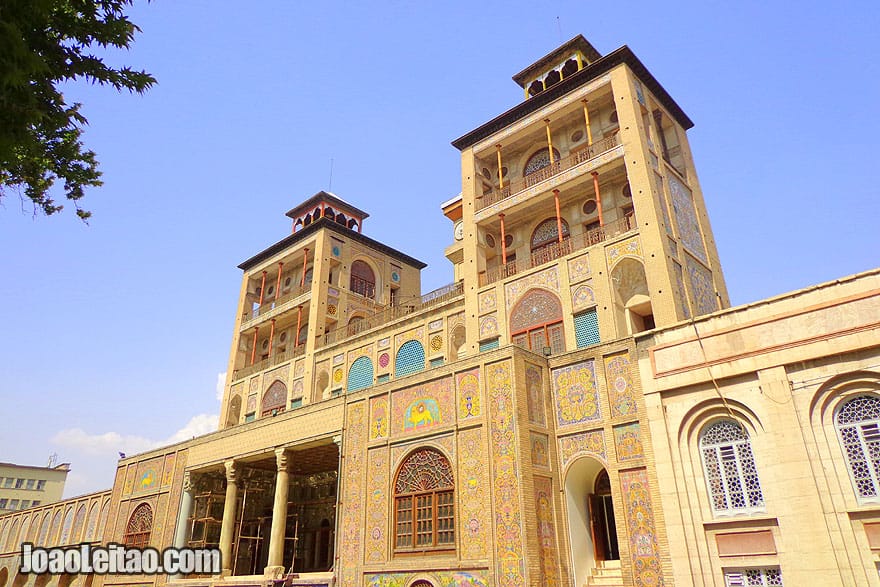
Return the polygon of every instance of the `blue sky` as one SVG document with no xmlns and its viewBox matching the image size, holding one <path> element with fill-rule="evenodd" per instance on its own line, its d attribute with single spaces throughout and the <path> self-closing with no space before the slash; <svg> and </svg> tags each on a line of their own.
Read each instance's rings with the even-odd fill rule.
<svg viewBox="0 0 880 587">
<path fill-rule="evenodd" d="M 14 197 L 1 201 L 0 230 L 4 335 L 0 340 L 1 460 L 43 465 L 51 452 L 72 465 L 66 495 L 110 487 L 118 450 L 130 453 L 211 430 L 216 424 L 218 375 L 225 371 L 240 280 L 238 263 L 289 233 L 285 210 L 330 184 L 330 163 L 333 159 L 332 191 L 370 213 L 363 232 L 428 263 L 422 279 L 424 292 L 453 280 L 442 250 L 451 242 L 451 224 L 440 213 L 439 204 L 460 192 L 459 155 L 449 142 L 516 104 L 523 94 L 509 77 L 579 32 L 605 54 L 627 43 L 697 124 L 688 134 L 733 303 L 742 304 L 875 267 L 880 250 L 876 147 L 880 131 L 879 6 L 875 3 L 773 3 L 492 2 L 378 3 L 371 7 L 333 2 L 158 1 L 134 7 L 131 18 L 143 29 L 130 53 L 108 57 L 112 62 L 145 68 L 158 78 L 159 85 L 142 97 L 79 83 L 65 90 L 91 121 L 84 138 L 100 159 L 106 186 L 89 192 L 83 204 L 95 214 L 87 227 L 68 210 L 58 216 L 33 218 Z"/>
</svg>

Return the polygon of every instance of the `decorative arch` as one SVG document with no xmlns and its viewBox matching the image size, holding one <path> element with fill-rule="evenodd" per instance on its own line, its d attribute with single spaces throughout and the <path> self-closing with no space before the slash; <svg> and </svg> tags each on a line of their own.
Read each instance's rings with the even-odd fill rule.
<svg viewBox="0 0 880 587">
<path fill-rule="evenodd" d="M 86 505 L 81 503 L 74 518 L 71 544 L 72 543 L 77 543 L 84 537 L 85 529 Z"/>
<path fill-rule="evenodd" d="M 9 573 L 8 569 L 5 567 L 0 568 L 0 587 L 6 587 L 7 583 L 8 583 Z"/>
<path fill-rule="evenodd" d="M 764 498 L 748 432 L 741 422 L 728 418 L 714 420 L 703 427 L 700 433 L 699 444 L 704 476 L 709 494 L 712 510 L 716 515 L 723 514 L 747 513 L 764 509 Z"/>
<path fill-rule="evenodd" d="M 153 522 L 153 512 L 151 506 L 147 503 L 140 503 L 134 510 L 129 519 L 123 540 L 123 542 L 126 546 L 134 548 L 144 548 L 149 545 Z"/>
<path fill-rule="evenodd" d="M 859 502 L 876 501 L 880 498 L 880 464 L 876 461 L 880 450 L 880 396 L 868 393 L 863 393 L 850 397 L 839 404 L 834 420 L 850 479 Z"/>
<path fill-rule="evenodd" d="M 551 217 L 540 222 L 533 231 L 530 240 L 530 245 L 532 253 L 559 242 L 559 228 L 556 217 Z M 563 240 L 569 238 L 570 234 L 568 224 L 565 219 L 561 219 Z"/>
<path fill-rule="evenodd" d="M 454 474 L 449 459 L 436 449 L 424 447 L 413 451 L 401 463 L 395 476 L 394 491 L 394 547 L 396 551 L 435 549 L 455 549 L 454 493 L 455 489 Z"/>
<path fill-rule="evenodd" d="M 19 534 L 20 538 L 19 542 L 23 542 L 27 541 L 29 530 L 32 523 L 32 518 L 29 516 L 25 516 L 22 522 Z"/>
<path fill-rule="evenodd" d="M 369 264 L 362 260 L 358 259 L 352 263 L 350 271 L 350 291 L 371 299 L 375 299 L 376 291 L 376 282 L 375 273 L 373 269 Z"/>
<path fill-rule="evenodd" d="M 56 510 L 52 520 L 52 523 L 49 532 L 48 543 L 46 544 L 54 546 L 57 542 L 60 532 L 62 516 L 62 510 L 58 509 L 60 510 Z"/>
<path fill-rule="evenodd" d="M 548 147 L 544 147 L 534 152 L 527 160 L 523 168 L 523 175 L 524 177 L 551 165 L 550 158 L 550 153 Z M 560 156 L 558 150 L 553 148 L 554 161 L 560 161 Z"/>
<path fill-rule="evenodd" d="M 365 316 L 358 312 L 350 317 L 347 324 L 347 332 L 348 336 L 353 336 L 369 328 L 368 323 Z"/>
<path fill-rule="evenodd" d="M 37 546 L 46 546 L 49 533 L 50 525 L 52 516 L 51 512 L 47 512 L 44 516 L 41 523 L 38 537 L 37 542 Z"/>
<path fill-rule="evenodd" d="M 553 353 L 563 352 L 565 348 L 565 342 L 563 326 L 563 313 L 560 299 L 553 292 L 540 288 L 532 288 L 514 305 L 509 318 L 509 327 L 512 343 L 540 354 L 545 347 L 549 347 Z"/>
<path fill-rule="evenodd" d="M 361 356 L 353 362 L 349 370 L 347 381 L 347 391 L 352 392 L 369 387 L 373 384 L 374 370 L 372 362 L 370 358 L 366 356 Z"/>
<path fill-rule="evenodd" d="M 463 357 L 465 355 L 466 331 L 464 324 L 457 324 L 452 330 L 448 347 L 450 350 L 450 360 L 456 360 Z"/>
<path fill-rule="evenodd" d="M 286 407 L 287 397 L 287 388 L 285 384 L 279 380 L 275 380 L 268 388 L 264 394 L 261 406 L 261 415 L 265 416 L 284 411 Z"/>
<path fill-rule="evenodd" d="M 323 399 L 325 394 L 329 394 L 329 389 L 330 379 L 328 371 L 324 368 L 318 375 L 316 379 L 316 387 L 315 391 L 317 399 Z"/>
<path fill-rule="evenodd" d="M 64 545 L 69 543 L 73 525 L 73 521 L 74 511 L 72 505 L 66 509 L 61 534 L 59 538 L 59 544 Z"/>
<path fill-rule="evenodd" d="M 231 427 L 236 425 L 239 423 L 241 414 L 242 400 L 240 395 L 236 394 L 231 400 L 227 414 L 226 427 Z"/>
<path fill-rule="evenodd" d="M 400 347 L 396 355 L 395 362 L 395 370 L 394 374 L 395 378 L 422 371 L 425 367 L 425 352 L 421 342 L 414 340 L 409 340 Z"/>
<path fill-rule="evenodd" d="M 26 540 L 32 543 L 36 543 L 37 538 L 41 519 L 41 515 L 38 513 L 33 516 L 31 520 L 30 528 L 27 537 L 26 535 Z"/>
<path fill-rule="evenodd" d="M 96 536 L 96 540 L 100 540 L 103 538 L 106 531 L 106 525 L 108 517 L 110 504 L 110 500 L 108 499 L 104 501 L 101 511 L 98 527 L 98 532 Z"/>
<path fill-rule="evenodd" d="M 19 530 L 19 526 L 20 520 L 16 518 L 12 523 L 11 527 L 4 546 L 4 551 L 7 552 L 12 551 L 17 541 Z"/>
<path fill-rule="evenodd" d="M 84 540 L 89 542 L 94 540 L 97 528 L 97 524 L 99 511 L 99 504 L 97 501 L 92 504 L 89 512 L 87 525 Z"/>
</svg>

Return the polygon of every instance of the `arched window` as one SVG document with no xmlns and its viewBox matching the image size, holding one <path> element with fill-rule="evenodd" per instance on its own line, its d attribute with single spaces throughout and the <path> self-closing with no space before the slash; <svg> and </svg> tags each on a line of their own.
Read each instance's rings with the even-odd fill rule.
<svg viewBox="0 0 880 587">
<path fill-rule="evenodd" d="M 149 545 L 150 536 L 153 522 L 153 513 L 151 508 L 148 503 L 143 503 L 136 507 L 129 520 L 123 540 L 124 544 L 129 547 L 138 548 L 143 548 Z"/>
<path fill-rule="evenodd" d="M 375 297 L 375 277 L 372 268 L 366 263 L 360 260 L 356 260 L 351 264 L 350 279 L 350 291 L 372 299 Z"/>
<path fill-rule="evenodd" d="M 713 510 L 717 514 L 727 514 L 746 513 L 764 508 L 764 500 L 748 434 L 742 425 L 732 420 L 721 420 L 708 425 L 701 434 L 699 443 L 703 462 L 704 471 Z"/>
<path fill-rule="evenodd" d="M 347 382 L 347 391 L 351 392 L 366 388 L 373 384 L 373 365 L 370 357 L 362 356 L 355 360 L 350 367 Z"/>
<path fill-rule="evenodd" d="M 836 423 L 851 479 L 859 499 L 877 500 L 880 489 L 880 396 L 862 395 L 847 401 L 841 408 L 836 417 Z"/>
<path fill-rule="evenodd" d="M 84 528 L 86 513 L 86 508 L 85 504 L 81 504 L 76 513 L 74 520 L 70 543 L 75 543 L 79 542 L 81 537 L 84 536 Z"/>
<path fill-rule="evenodd" d="M 528 160 L 524 168 L 523 176 L 526 176 L 551 165 L 549 151 L 547 147 L 544 147 L 533 154 Z M 554 147 L 554 161 L 559 161 L 560 157 L 558 152 Z"/>
<path fill-rule="evenodd" d="M 71 533 L 73 526 L 73 520 L 74 512 L 72 507 L 69 507 L 66 511 L 58 544 L 63 545 L 68 544 L 70 539 Z"/>
<path fill-rule="evenodd" d="M 399 377 L 425 370 L 425 353 L 422 344 L 416 340 L 410 340 L 403 344 L 398 351 L 395 360 L 395 377 Z"/>
<path fill-rule="evenodd" d="M 347 332 L 349 336 L 353 336 L 369 328 L 369 324 L 363 316 L 354 316 L 349 319 L 347 327 Z"/>
<path fill-rule="evenodd" d="M 92 504 L 89 514 L 84 541 L 94 541 L 97 528 L 99 509 L 98 501 Z"/>
<path fill-rule="evenodd" d="M 455 540 L 454 499 L 454 478 L 449 461 L 438 451 L 431 449 L 421 449 L 412 453 L 401 465 L 395 483 L 395 549 L 399 551 L 432 549 L 437 548 L 454 548 Z"/>
<path fill-rule="evenodd" d="M 542 289 L 532 289 L 514 306 L 509 321 L 512 343 L 537 353 L 542 353 L 545 347 L 550 347 L 552 353 L 565 352 L 565 341 L 562 321 L 563 315 L 561 303 L 553 293 Z"/>
<path fill-rule="evenodd" d="M 557 218 L 553 217 L 545 220 L 538 225 L 532 233 L 531 242 L 531 249 L 532 253 L 559 242 Z M 562 226 L 563 240 L 569 238 L 569 228 L 566 221 L 562 218 L 561 222 Z"/>
<path fill-rule="evenodd" d="M 285 384 L 279 380 L 275 380 L 269 387 L 264 394 L 261 406 L 261 415 L 265 416 L 285 411 L 287 398 L 287 389 Z"/>
</svg>

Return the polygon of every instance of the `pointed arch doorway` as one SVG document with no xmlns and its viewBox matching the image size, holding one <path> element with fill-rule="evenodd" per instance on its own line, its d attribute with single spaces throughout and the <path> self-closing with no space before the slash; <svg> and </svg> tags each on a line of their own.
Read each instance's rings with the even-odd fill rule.
<svg viewBox="0 0 880 587">
<path fill-rule="evenodd" d="M 603 463 L 590 456 L 584 456 L 571 463 L 565 475 L 565 495 L 567 511 L 570 552 L 575 585 L 588 584 L 596 569 L 619 565 L 619 553 L 617 531 L 614 514 L 614 507 L 609 477 Z"/>
</svg>

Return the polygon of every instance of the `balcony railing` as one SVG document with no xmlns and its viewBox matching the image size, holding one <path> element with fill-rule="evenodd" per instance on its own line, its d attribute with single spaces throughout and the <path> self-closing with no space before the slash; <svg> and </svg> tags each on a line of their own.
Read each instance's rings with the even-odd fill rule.
<svg viewBox="0 0 880 587">
<path fill-rule="evenodd" d="M 424 309 L 438 305 L 463 294 L 463 282 L 459 281 L 434 290 L 411 302 L 399 302 L 394 305 L 385 307 L 376 313 L 365 317 L 361 320 L 347 326 L 341 327 L 324 335 L 323 345 L 328 345 L 382 325 L 404 316 L 418 312 Z"/>
<path fill-rule="evenodd" d="M 243 324 L 254 320 L 277 308 L 279 308 L 288 302 L 300 296 L 304 293 L 310 290 L 312 284 L 308 283 L 303 287 L 298 286 L 289 292 L 275 299 L 267 301 L 255 308 L 244 313 L 242 321 Z"/>
<path fill-rule="evenodd" d="M 478 196 L 477 210 L 478 211 L 514 195 L 538 183 L 556 175 L 579 164 L 594 158 L 614 148 L 619 144 L 618 135 L 616 134 L 600 140 L 580 151 L 558 160 L 547 166 L 518 179 L 513 180 L 502 188 L 495 188 L 490 192 L 483 195 L 481 200 Z"/>
<path fill-rule="evenodd" d="M 299 345 L 282 353 L 277 353 L 270 357 L 262 360 L 251 365 L 235 370 L 233 374 L 233 381 L 241 379 L 247 376 L 280 364 L 288 361 L 296 357 L 303 355 L 305 351 L 305 344 L 299 344 Z"/>
<path fill-rule="evenodd" d="M 565 239 L 561 242 L 553 243 L 534 252 L 527 258 L 514 260 L 490 269 L 480 275 L 480 286 L 487 285 L 563 257 L 571 253 L 594 245 L 629 231 L 635 229 L 635 220 L 633 216 L 627 216 L 621 219 L 608 223 L 601 227 Z"/>
</svg>

